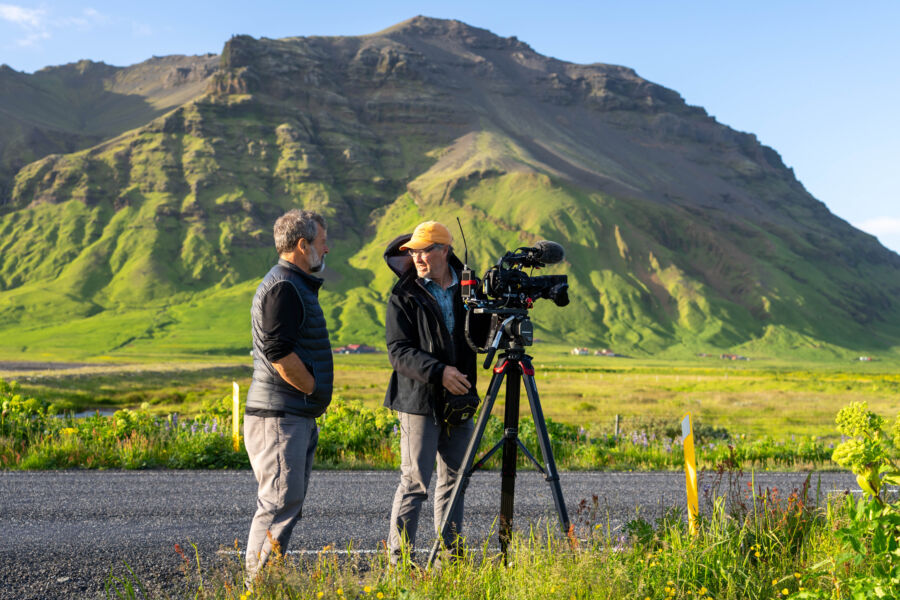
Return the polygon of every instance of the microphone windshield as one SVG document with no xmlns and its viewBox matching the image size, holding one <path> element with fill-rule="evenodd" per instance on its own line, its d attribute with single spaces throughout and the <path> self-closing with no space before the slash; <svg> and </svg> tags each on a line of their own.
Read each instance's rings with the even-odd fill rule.
<svg viewBox="0 0 900 600">
<path fill-rule="evenodd" d="M 554 264 L 563 261 L 565 257 L 565 250 L 561 245 L 555 242 L 546 240 L 541 240 L 534 246 L 538 251 L 538 260 L 546 264 Z"/>
</svg>

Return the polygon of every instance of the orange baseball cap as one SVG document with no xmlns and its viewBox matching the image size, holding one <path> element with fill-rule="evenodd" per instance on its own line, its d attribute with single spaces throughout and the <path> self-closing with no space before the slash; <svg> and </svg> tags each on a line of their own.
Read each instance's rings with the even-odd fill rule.
<svg viewBox="0 0 900 600">
<path fill-rule="evenodd" d="M 433 244 L 444 244 L 448 245 L 452 243 L 452 236 L 447 228 L 441 223 L 434 221 L 427 221 L 418 225 L 413 232 L 411 239 L 399 248 L 399 250 L 416 249 L 416 250 L 425 248 Z"/>
</svg>

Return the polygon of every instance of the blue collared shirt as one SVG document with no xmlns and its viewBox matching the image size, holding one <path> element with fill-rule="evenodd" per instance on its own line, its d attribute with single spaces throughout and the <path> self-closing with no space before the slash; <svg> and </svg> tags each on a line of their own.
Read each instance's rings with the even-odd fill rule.
<svg viewBox="0 0 900 600">
<path fill-rule="evenodd" d="M 451 285 L 444 289 L 430 278 L 423 278 L 424 285 L 436 300 L 440 308 L 445 323 L 450 334 L 453 334 L 455 324 L 454 307 L 455 286 L 458 285 L 458 279 L 453 269 L 450 269 L 452 280 Z"/>
</svg>

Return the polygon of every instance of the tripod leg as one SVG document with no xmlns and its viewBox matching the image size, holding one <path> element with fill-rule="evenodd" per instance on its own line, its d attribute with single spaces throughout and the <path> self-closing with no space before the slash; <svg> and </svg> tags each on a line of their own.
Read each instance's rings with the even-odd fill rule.
<svg viewBox="0 0 900 600">
<path fill-rule="evenodd" d="M 570 522 L 560 486 L 559 477 L 552 451 L 534 377 L 534 370 L 527 358 L 522 361 L 521 365 L 524 373 L 523 378 L 525 388 L 530 404 L 538 440 L 545 464 L 546 470 L 546 479 L 550 485 L 552 495 L 559 516 L 562 529 L 565 535 L 569 535 Z"/>
<path fill-rule="evenodd" d="M 508 377 L 505 401 L 504 432 L 504 441 L 502 459 L 501 484 L 501 496 L 499 534 L 500 548 L 506 563 L 507 549 L 511 539 L 518 444 L 518 428 L 521 372 L 518 364 L 514 364 Z"/>
<path fill-rule="evenodd" d="M 494 372 L 471 438 L 460 468 L 460 473 L 455 484 L 448 502 L 444 511 L 438 531 L 438 536 L 432 548 L 428 558 L 427 565 L 432 566 L 448 529 L 450 517 L 454 512 L 464 493 L 472 473 L 472 466 L 500 387 L 504 377 L 504 371 Z"/>
</svg>

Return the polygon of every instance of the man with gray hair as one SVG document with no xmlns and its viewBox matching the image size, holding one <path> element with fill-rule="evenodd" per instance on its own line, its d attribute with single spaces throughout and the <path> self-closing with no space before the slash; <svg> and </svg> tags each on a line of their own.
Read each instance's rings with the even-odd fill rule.
<svg viewBox="0 0 900 600">
<path fill-rule="evenodd" d="M 251 523 L 246 554 L 247 581 L 251 582 L 276 548 L 285 549 L 294 526 L 300 518 L 318 438 L 315 419 L 325 411 L 331 401 L 333 382 L 333 360 L 325 319 L 318 301 L 318 291 L 324 280 L 312 275 L 321 271 L 328 251 L 326 225 L 323 217 L 311 211 L 293 209 L 276 220 L 274 227 L 274 237 L 279 259 L 258 286 L 251 308 L 254 371 L 247 398 L 244 428 L 245 444 L 258 485 L 257 509 Z"/>
</svg>

